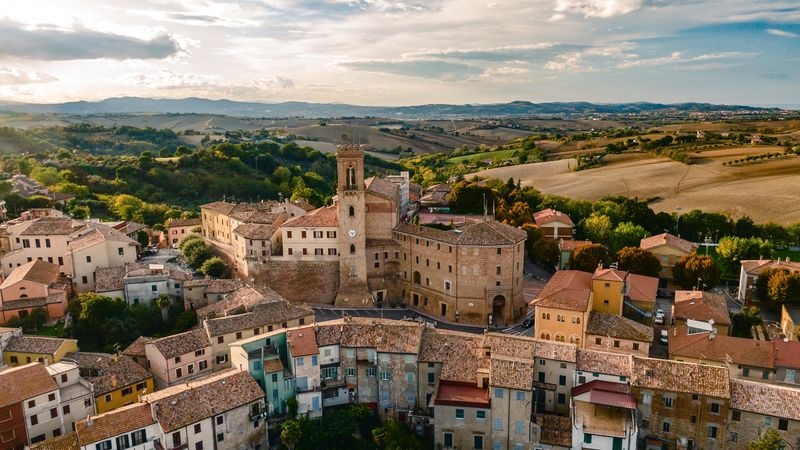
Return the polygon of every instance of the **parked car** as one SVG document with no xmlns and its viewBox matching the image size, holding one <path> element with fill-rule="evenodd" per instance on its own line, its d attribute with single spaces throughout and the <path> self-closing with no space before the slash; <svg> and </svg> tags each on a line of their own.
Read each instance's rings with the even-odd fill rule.
<svg viewBox="0 0 800 450">
<path fill-rule="evenodd" d="M 660 337 L 659 341 L 663 344 L 668 344 L 668 331 L 666 330 L 661 330 Z"/>
<path fill-rule="evenodd" d="M 531 317 L 527 317 L 522 323 L 522 327 L 525 328 L 531 328 L 533 325 L 533 318 Z"/>
<path fill-rule="evenodd" d="M 664 315 L 662 314 L 656 314 L 654 321 L 655 324 L 662 325 L 664 324 Z"/>
</svg>

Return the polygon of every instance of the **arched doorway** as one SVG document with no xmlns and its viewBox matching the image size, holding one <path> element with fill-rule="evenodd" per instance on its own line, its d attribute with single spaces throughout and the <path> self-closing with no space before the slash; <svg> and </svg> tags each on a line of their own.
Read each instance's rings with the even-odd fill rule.
<svg viewBox="0 0 800 450">
<path fill-rule="evenodd" d="M 413 272 L 413 283 L 418 285 L 421 284 L 421 275 L 418 271 L 414 271 L 416 272 Z"/>
<path fill-rule="evenodd" d="M 506 300 L 503 295 L 496 295 L 492 301 L 492 320 L 494 325 L 505 325 L 505 319 L 503 315 Z"/>
</svg>

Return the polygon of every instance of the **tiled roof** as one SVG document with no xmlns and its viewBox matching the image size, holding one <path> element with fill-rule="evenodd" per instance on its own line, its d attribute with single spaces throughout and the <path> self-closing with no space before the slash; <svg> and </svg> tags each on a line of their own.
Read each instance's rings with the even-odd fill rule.
<svg viewBox="0 0 800 450">
<path fill-rule="evenodd" d="M 536 306 L 583 311 L 588 310 L 592 289 L 591 284 L 592 274 L 586 272 L 574 270 L 562 270 L 556 272 L 539 293 L 532 303 Z"/>
<path fill-rule="evenodd" d="M 620 281 L 624 281 L 628 273 L 617 269 L 609 268 L 597 268 L 594 273 L 592 277 L 593 280 L 612 281 L 618 282 Z"/>
<path fill-rule="evenodd" d="M 167 228 L 180 227 L 199 226 L 203 223 L 201 218 L 195 218 L 191 219 L 174 219 L 167 223 Z"/>
<path fill-rule="evenodd" d="M 283 223 L 281 227 L 338 227 L 338 215 L 336 206 L 328 206 L 319 208 L 310 212 L 305 215 L 295 217 Z"/>
<path fill-rule="evenodd" d="M 32 220 L 24 230 L 19 233 L 23 235 L 68 235 L 82 226 L 79 224 L 75 224 L 71 218 L 65 217 L 44 217 L 38 219 Z"/>
<path fill-rule="evenodd" d="M 284 367 L 282 361 L 279 357 L 274 357 L 276 358 L 267 359 L 263 361 L 263 373 L 267 374 L 275 372 L 284 372 Z"/>
<path fill-rule="evenodd" d="M 125 266 L 117 266 L 115 267 L 105 267 L 97 268 L 95 272 L 96 280 L 96 286 L 95 291 L 99 293 L 114 291 L 120 291 L 124 289 Z"/>
<path fill-rule="evenodd" d="M 667 245 L 686 253 L 690 253 L 697 249 L 698 245 L 689 241 L 668 233 L 664 233 L 640 239 L 640 248 L 647 250 L 660 246 Z"/>
<path fill-rule="evenodd" d="M 234 203 L 230 203 L 222 201 L 223 202 L 217 201 L 219 202 L 214 202 L 206 204 L 200 206 L 201 210 L 205 209 L 225 214 L 228 214 L 235 208 L 236 204 Z"/>
<path fill-rule="evenodd" d="M 533 390 L 534 368 L 534 363 L 533 359 L 527 359 L 492 355 L 490 362 L 490 385 L 498 387 L 528 391 Z"/>
<path fill-rule="evenodd" d="M 535 339 L 534 357 L 539 358 L 575 363 L 577 356 L 577 348 L 574 344 L 562 343 L 551 341 Z"/>
<path fill-rule="evenodd" d="M 291 329 L 286 332 L 289 349 L 293 357 L 315 355 L 319 354 L 314 328 L 313 326 L 306 326 L 306 327 Z"/>
<path fill-rule="evenodd" d="M 124 350 L 122 353 L 129 356 L 146 356 L 145 345 L 154 341 L 155 339 L 151 337 L 140 336 Z"/>
<path fill-rule="evenodd" d="M 316 209 L 316 207 L 305 200 L 296 200 L 290 203 L 308 212 L 312 210 Z"/>
<path fill-rule="evenodd" d="M 605 352 L 588 349 L 577 349 L 577 355 L 576 370 L 587 372 L 595 372 L 607 375 L 617 376 L 632 377 L 633 359 L 631 354 Z"/>
<path fill-rule="evenodd" d="M 126 355 L 113 355 L 104 353 L 72 352 L 66 354 L 64 358 L 76 362 L 83 372 L 90 371 L 93 375 L 83 377 L 94 386 L 95 397 L 118 389 L 144 381 L 153 377 L 147 371 Z"/>
<path fill-rule="evenodd" d="M 77 432 L 70 432 L 70 433 L 59 436 L 31 445 L 26 448 L 29 450 L 79 450 L 80 446 L 78 442 Z"/>
<path fill-rule="evenodd" d="M 47 285 L 53 284 L 58 281 L 59 270 L 59 266 L 42 260 L 35 259 L 14 269 L 2 283 L 0 289 L 4 289 L 20 281 L 27 281 Z"/>
<path fill-rule="evenodd" d="M 113 438 L 117 436 L 144 428 L 155 423 L 150 405 L 142 403 L 137 403 L 113 410 L 102 414 L 78 421 L 76 427 L 79 444 L 85 446 Z"/>
<path fill-rule="evenodd" d="M 574 227 L 574 224 L 568 215 L 559 211 L 548 208 L 549 209 L 542 210 L 535 213 L 533 217 L 536 224 L 540 226 L 557 221 Z"/>
<path fill-rule="evenodd" d="M 493 356 L 498 355 L 520 358 L 533 358 L 536 344 L 536 339 L 528 337 L 512 335 L 501 333 L 485 333 L 484 346 L 488 348 Z"/>
<path fill-rule="evenodd" d="M 747 274 L 754 275 L 758 275 L 767 268 L 784 268 L 790 271 L 800 271 L 800 262 L 796 262 L 784 260 L 742 260 L 741 263 L 742 267 Z"/>
<path fill-rule="evenodd" d="M 165 359 L 169 359 L 197 351 L 205 348 L 211 345 L 205 330 L 201 328 L 178 334 L 168 336 L 154 340 L 146 345 L 151 345 L 155 346 Z"/>
<path fill-rule="evenodd" d="M 371 177 L 365 180 L 366 191 L 369 193 L 392 200 L 397 198 L 399 190 L 399 186 L 385 179 L 375 177 Z"/>
<path fill-rule="evenodd" d="M 592 241 L 582 240 L 571 240 L 559 239 L 558 243 L 560 250 L 565 251 L 573 251 L 582 246 L 592 244 Z"/>
<path fill-rule="evenodd" d="M 655 303 L 657 295 L 659 279 L 655 277 L 651 277 L 637 274 L 628 273 L 626 279 L 626 283 L 628 287 L 627 297 L 635 301 Z"/>
<path fill-rule="evenodd" d="M 230 293 L 242 287 L 241 282 L 237 279 L 219 279 L 204 278 L 189 280 L 183 284 L 184 288 L 206 287 L 206 293 L 220 293 L 218 294 Z"/>
<path fill-rule="evenodd" d="M 418 360 L 422 362 L 429 362 L 442 363 L 441 380 L 477 383 L 477 372 L 480 367 L 486 365 L 486 358 L 483 346 L 484 337 L 476 334 L 432 328 L 427 328 L 423 331 Z"/>
<path fill-rule="evenodd" d="M 244 210 L 240 211 L 235 211 L 231 214 L 231 218 L 235 219 L 241 222 L 248 223 L 253 223 L 270 225 L 272 224 L 277 225 L 283 221 L 285 217 L 284 213 L 274 213 L 268 210 Z"/>
<path fill-rule="evenodd" d="M 775 349 L 774 353 L 775 357 L 774 365 L 777 367 L 800 369 L 800 341 L 786 341 L 777 339 L 772 341 Z"/>
<path fill-rule="evenodd" d="M 250 286 L 244 286 L 228 294 L 221 300 L 198 309 L 197 314 L 200 319 L 220 317 L 228 315 L 236 314 L 251 310 L 253 306 L 271 301 L 284 300 L 281 296 L 274 291 L 268 288 L 259 288 L 258 290 Z"/>
<path fill-rule="evenodd" d="M 435 397 L 432 403 L 436 405 L 451 406 L 462 406 L 480 408 L 490 408 L 490 403 L 488 389 L 479 387 L 475 382 L 467 383 L 463 383 L 443 380 L 439 382 Z"/>
<path fill-rule="evenodd" d="M 209 336 L 217 336 L 239 331 L 279 324 L 293 320 L 311 316 L 313 319 L 314 311 L 310 307 L 282 300 L 273 300 L 251 307 L 252 311 L 215 318 L 206 320 L 204 324 Z"/>
<path fill-rule="evenodd" d="M 730 408 L 754 413 L 767 416 L 784 418 L 800 422 L 800 389 L 781 386 L 773 384 L 736 379 L 730 379 Z"/>
<path fill-rule="evenodd" d="M 319 346 L 338 344 L 343 347 L 360 348 L 373 348 L 382 353 L 393 353 L 418 354 L 422 338 L 423 325 L 413 322 L 379 319 L 352 317 L 317 324 L 317 341 Z"/>
<path fill-rule="evenodd" d="M 273 234 L 277 229 L 275 226 L 267 224 L 255 223 L 243 223 L 235 228 L 233 232 L 247 239 L 266 240 L 270 240 Z"/>
<path fill-rule="evenodd" d="M 58 290 L 52 290 L 50 294 L 46 297 L 41 297 L 27 298 L 12 300 L 7 300 L 2 306 L 2 310 L 9 311 L 25 308 L 44 307 L 49 304 L 66 303 L 66 293 L 62 288 Z"/>
<path fill-rule="evenodd" d="M 175 386 L 144 396 L 143 401 L 155 408 L 156 415 L 163 431 L 168 432 L 184 427 L 202 420 L 236 408 L 250 404 L 264 398 L 264 393 L 248 372 L 231 369 L 198 380 Z"/>
<path fill-rule="evenodd" d="M 721 363 L 752 366 L 764 368 L 774 368 L 774 346 L 772 342 L 752 339 L 733 337 L 725 335 L 717 335 L 710 339 L 707 332 L 688 334 L 688 327 L 684 325 L 669 328 L 668 345 L 670 358 L 679 357 L 690 358 L 705 361 L 715 361 Z"/>
<path fill-rule="evenodd" d="M 698 394 L 720 398 L 730 398 L 729 381 L 729 370 L 724 367 L 633 356 L 633 372 L 631 381 L 632 385 L 639 388 L 660 390 L 669 392 Z"/>
<path fill-rule="evenodd" d="M 24 401 L 51 391 L 58 390 L 58 386 L 43 364 L 39 363 L 32 363 L 26 365 L 8 368 L 0 371 L 0 408 Z"/>
<path fill-rule="evenodd" d="M 535 417 L 536 423 L 540 428 L 540 436 L 539 441 L 544 444 L 570 448 L 572 445 L 572 423 L 570 417 L 565 417 L 550 415 L 537 414 Z"/>
<path fill-rule="evenodd" d="M 455 245 L 473 245 L 477 246 L 512 245 L 524 241 L 528 235 L 520 229 L 498 222 L 489 220 L 485 222 L 465 223 L 451 230 L 442 230 L 425 226 L 405 223 L 401 223 L 396 226 L 394 231 L 416 237 L 423 238 Z"/>
<path fill-rule="evenodd" d="M 676 291 L 673 309 L 673 318 L 678 319 L 690 319 L 707 322 L 713 319 L 716 325 L 731 325 L 731 321 L 725 297 L 721 294 L 704 291 Z"/>
<path fill-rule="evenodd" d="M 595 311 L 591 311 L 586 326 L 586 333 L 590 335 L 605 336 L 622 339 L 645 342 L 652 342 L 653 338 L 653 328 L 619 315 Z"/>
<path fill-rule="evenodd" d="M 49 355 L 53 354 L 67 341 L 66 339 L 47 337 L 25 335 L 23 336 L 13 336 L 8 342 L 3 351 L 10 352 L 31 353 Z"/>
</svg>

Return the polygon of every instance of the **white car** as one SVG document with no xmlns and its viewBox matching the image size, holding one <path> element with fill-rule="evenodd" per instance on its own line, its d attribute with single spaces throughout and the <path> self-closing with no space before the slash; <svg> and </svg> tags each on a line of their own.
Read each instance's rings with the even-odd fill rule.
<svg viewBox="0 0 800 450">
<path fill-rule="evenodd" d="M 668 331 L 666 330 L 661 330 L 660 337 L 660 339 L 659 339 L 662 344 L 668 344 Z"/>
<path fill-rule="evenodd" d="M 657 324 L 664 324 L 664 319 L 665 317 L 663 313 L 656 313 L 654 323 Z"/>
</svg>

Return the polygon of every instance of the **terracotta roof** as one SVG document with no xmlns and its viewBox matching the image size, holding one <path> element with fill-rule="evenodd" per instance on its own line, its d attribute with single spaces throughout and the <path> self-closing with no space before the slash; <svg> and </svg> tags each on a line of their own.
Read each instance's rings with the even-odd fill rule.
<svg viewBox="0 0 800 450">
<path fill-rule="evenodd" d="M 577 355 L 576 370 L 587 372 L 595 372 L 607 375 L 618 376 L 622 376 L 630 378 L 632 374 L 633 362 L 632 355 L 623 353 L 613 353 L 587 349 L 577 349 Z"/>
<path fill-rule="evenodd" d="M 539 358 L 575 363 L 577 356 L 577 347 L 573 344 L 554 342 L 555 341 L 540 340 L 536 339 L 535 342 L 534 357 Z"/>
<path fill-rule="evenodd" d="M 691 253 L 697 249 L 698 245 L 689 241 L 668 233 L 664 233 L 640 239 L 640 248 L 647 250 L 657 247 L 666 245 L 674 248 L 686 253 Z"/>
<path fill-rule="evenodd" d="M 178 334 L 168 336 L 154 340 L 146 344 L 155 346 L 165 359 L 169 359 L 197 351 L 211 346 L 210 342 L 205 330 L 201 328 Z"/>
<path fill-rule="evenodd" d="M 144 396 L 143 401 L 154 407 L 159 424 L 164 432 L 169 432 L 228 411 L 250 404 L 264 398 L 264 393 L 248 372 L 231 369 L 198 380 L 175 386 Z"/>
<path fill-rule="evenodd" d="M 253 306 L 271 301 L 284 300 L 281 296 L 274 291 L 268 288 L 259 288 L 258 290 L 250 286 L 244 286 L 228 294 L 221 300 L 198 309 L 197 314 L 199 319 L 222 317 L 229 315 L 236 314 L 251 310 Z"/>
<path fill-rule="evenodd" d="M 328 206 L 319 208 L 310 212 L 305 215 L 295 217 L 283 223 L 281 227 L 338 227 L 338 221 L 337 206 Z"/>
<path fill-rule="evenodd" d="M 655 303 L 657 295 L 659 279 L 655 277 L 651 277 L 637 274 L 628 273 L 626 279 L 626 283 L 628 290 L 627 297 L 635 301 Z"/>
<path fill-rule="evenodd" d="M 736 379 L 730 379 L 730 408 L 754 413 L 767 416 L 784 418 L 800 422 L 800 389 L 765 383 Z"/>
<path fill-rule="evenodd" d="M 41 218 L 30 221 L 28 226 L 24 230 L 20 232 L 20 235 L 68 235 L 82 226 L 79 224 L 75 224 L 71 218 L 65 217 L 43 217 Z"/>
<path fill-rule="evenodd" d="M 188 280 L 183 284 L 184 288 L 206 287 L 206 293 L 217 293 L 221 294 L 226 293 L 230 293 L 242 287 L 241 282 L 237 279 L 218 279 L 204 278 L 202 279 L 198 279 Z"/>
<path fill-rule="evenodd" d="M 66 303 L 67 296 L 62 286 L 59 290 L 51 290 L 51 293 L 46 297 L 41 297 L 27 298 L 12 300 L 7 300 L 2 306 L 2 310 L 7 311 L 11 311 L 24 308 L 43 307 L 49 304 Z"/>
<path fill-rule="evenodd" d="M 316 340 L 315 330 L 313 326 L 309 326 L 305 327 L 291 329 L 286 332 L 288 346 L 292 356 L 293 357 L 314 355 L 318 355 L 319 351 Z"/>
<path fill-rule="evenodd" d="M 639 388 L 660 390 L 669 392 L 698 394 L 721 398 L 730 398 L 729 381 L 729 370 L 724 367 L 633 356 L 633 373 L 631 381 L 632 385 Z"/>
<path fill-rule="evenodd" d="M 35 259 L 14 269 L 0 285 L 0 289 L 4 289 L 12 285 L 21 281 L 27 281 L 46 285 L 50 285 L 58 281 L 59 271 L 59 266 L 42 260 Z"/>
<path fill-rule="evenodd" d="M 770 341 L 765 341 L 721 335 L 716 335 L 713 339 L 709 339 L 710 334 L 706 332 L 689 334 L 687 325 L 673 327 L 669 329 L 668 344 L 670 358 L 683 357 L 706 361 L 714 361 L 725 364 L 744 365 L 765 368 L 774 368 L 774 344 Z"/>
<path fill-rule="evenodd" d="M 491 246 L 496 245 L 514 245 L 527 239 L 527 235 L 523 230 L 495 221 L 490 220 L 485 222 L 465 223 L 451 230 L 442 230 L 425 226 L 405 223 L 400 223 L 395 227 L 394 231 L 416 237 L 423 238 L 455 245 Z"/>
<path fill-rule="evenodd" d="M 90 374 L 82 377 L 93 385 L 95 397 L 124 387 L 132 385 L 152 378 L 151 374 L 126 355 L 112 355 L 104 353 L 72 352 L 66 354 L 65 358 L 78 364 L 82 374 L 86 373 Z"/>
<path fill-rule="evenodd" d="M 77 432 L 70 432 L 70 433 L 59 436 L 31 445 L 26 448 L 29 450 L 79 450 L 80 446 L 78 442 Z"/>
<path fill-rule="evenodd" d="M 442 364 L 440 379 L 449 381 L 477 383 L 477 373 L 479 368 L 486 365 L 487 361 L 483 347 L 484 337 L 476 334 L 432 328 L 427 328 L 423 331 L 418 360 L 422 362 L 433 362 Z"/>
<path fill-rule="evenodd" d="M 485 334 L 484 341 L 484 346 L 488 348 L 492 356 L 497 355 L 521 358 L 533 358 L 535 351 L 537 341 L 533 338 L 524 336 L 519 336 L 502 333 L 497 333 L 491 332 Z"/>
<path fill-rule="evenodd" d="M 399 191 L 399 186 L 385 179 L 375 177 L 371 177 L 365 180 L 366 192 L 391 200 L 393 200 L 397 198 Z"/>
<path fill-rule="evenodd" d="M 282 361 L 278 356 L 273 358 L 264 360 L 263 363 L 263 373 L 267 374 L 275 372 L 283 372 L 284 368 Z"/>
<path fill-rule="evenodd" d="M 724 295 L 705 291 L 676 291 L 673 309 L 673 319 L 690 319 L 707 322 L 713 319 L 716 325 L 731 325 L 731 321 L 726 301 Z"/>
<path fill-rule="evenodd" d="M 373 348 L 382 353 L 389 353 L 418 354 L 422 338 L 423 326 L 416 322 L 354 317 L 324 322 L 317 325 L 317 344 L 321 346 L 338 344 L 343 347 L 360 348 Z"/>
<path fill-rule="evenodd" d="M 800 341 L 786 341 L 778 339 L 772 341 L 775 349 L 774 353 L 775 357 L 774 363 L 775 367 L 780 367 L 800 369 Z"/>
<path fill-rule="evenodd" d="M 193 226 L 198 226 L 202 225 L 202 218 L 193 218 L 191 219 L 174 219 L 168 222 L 167 225 L 168 228 L 186 227 Z"/>
<path fill-rule="evenodd" d="M 581 385 L 576 386 L 571 389 L 571 393 L 572 397 L 578 397 L 588 393 L 589 395 L 581 399 L 575 399 L 582 401 L 587 401 L 594 404 L 598 404 L 629 409 L 636 409 L 636 403 L 630 391 L 630 386 L 627 384 L 612 382 L 601 380 L 593 380 Z"/>
<path fill-rule="evenodd" d="M 573 251 L 582 246 L 587 245 L 591 245 L 593 241 L 581 240 L 571 240 L 559 239 L 558 244 L 560 250 L 565 251 Z"/>
<path fill-rule="evenodd" d="M 289 302 L 285 300 L 274 300 L 253 306 L 251 311 L 206 320 L 204 324 L 209 336 L 217 336 L 239 331 L 272 325 L 280 325 L 281 323 L 310 316 L 313 318 L 314 310 L 305 305 Z"/>
<path fill-rule="evenodd" d="M 25 335 L 21 336 L 14 336 L 10 338 L 3 351 L 10 352 L 31 353 L 35 354 L 52 355 L 68 340 L 66 339 Z"/>
<path fill-rule="evenodd" d="M 591 311 L 586 326 L 586 334 L 591 335 L 602 336 L 644 342 L 652 342 L 653 338 L 653 328 L 619 315 L 595 311 Z"/>
<path fill-rule="evenodd" d="M 129 356 L 142 356 L 142 357 L 146 355 L 145 349 L 145 345 L 154 341 L 155 339 L 151 337 L 140 336 L 124 350 L 122 353 Z"/>
<path fill-rule="evenodd" d="M 279 225 L 285 218 L 285 212 L 276 213 L 266 210 L 244 210 L 242 211 L 235 211 L 231 213 L 230 217 L 244 223 L 252 223 L 272 225 Z"/>
<path fill-rule="evenodd" d="M 533 390 L 534 368 L 534 360 L 496 355 L 492 355 L 490 362 L 490 385 L 493 386 L 528 391 Z"/>
<path fill-rule="evenodd" d="M 306 211 L 307 212 L 316 209 L 316 207 L 305 200 L 296 200 L 290 203 Z"/>
<path fill-rule="evenodd" d="M 536 224 L 540 226 L 557 221 L 558 222 L 564 223 L 570 226 L 574 226 L 574 224 L 568 215 L 559 211 L 548 208 L 534 213 L 533 217 Z"/>
<path fill-rule="evenodd" d="M 597 268 L 594 273 L 592 277 L 593 280 L 612 281 L 619 282 L 624 281 L 629 272 L 611 268 Z"/>
<path fill-rule="evenodd" d="M 117 266 L 113 267 L 97 268 L 95 272 L 96 279 L 95 283 L 96 283 L 95 291 L 99 293 L 114 291 L 120 291 L 124 289 L 125 266 Z"/>
<path fill-rule="evenodd" d="M 0 371 L 0 407 L 4 407 L 10 405 L 15 404 L 51 391 L 58 390 L 58 386 L 43 364 L 39 363 L 34 363 L 21 366 L 8 368 Z"/>
<path fill-rule="evenodd" d="M 222 201 L 223 202 L 217 201 L 219 202 L 214 202 L 206 204 L 200 206 L 201 210 L 205 209 L 225 214 L 229 214 L 236 206 L 236 204 Z"/>
<path fill-rule="evenodd" d="M 79 444 L 84 446 L 113 438 L 117 436 L 144 428 L 155 423 L 150 405 L 141 403 L 121 407 L 109 412 L 78 421 L 76 427 Z"/>
<path fill-rule="evenodd" d="M 539 441 L 544 444 L 565 447 L 572 447 L 572 423 L 570 417 L 565 417 L 550 415 L 537 414 L 535 417 L 536 423 L 540 428 L 540 436 Z"/>
<path fill-rule="evenodd" d="M 768 268 L 783 268 L 792 271 L 800 271 L 800 262 L 796 262 L 783 260 L 742 260 L 741 265 L 746 273 L 752 275 L 759 275 L 764 270 Z"/>
<path fill-rule="evenodd" d="M 581 311 L 587 311 L 589 304 L 592 291 L 591 280 L 593 275 L 587 272 L 573 270 L 562 270 L 556 272 L 531 303 L 537 307 L 548 307 Z"/>
<path fill-rule="evenodd" d="M 442 380 L 439 384 L 433 404 L 437 405 L 452 406 L 462 406 L 478 408 L 490 408 L 489 394 L 488 389 L 478 387 L 476 383 L 462 383 Z"/>
<path fill-rule="evenodd" d="M 235 228 L 233 232 L 247 239 L 266 240 L 270 240 L 273 234 L 277 229 L 277 227 L 268 224 L 252 223 L 243 223 Z"/>
</svg>

